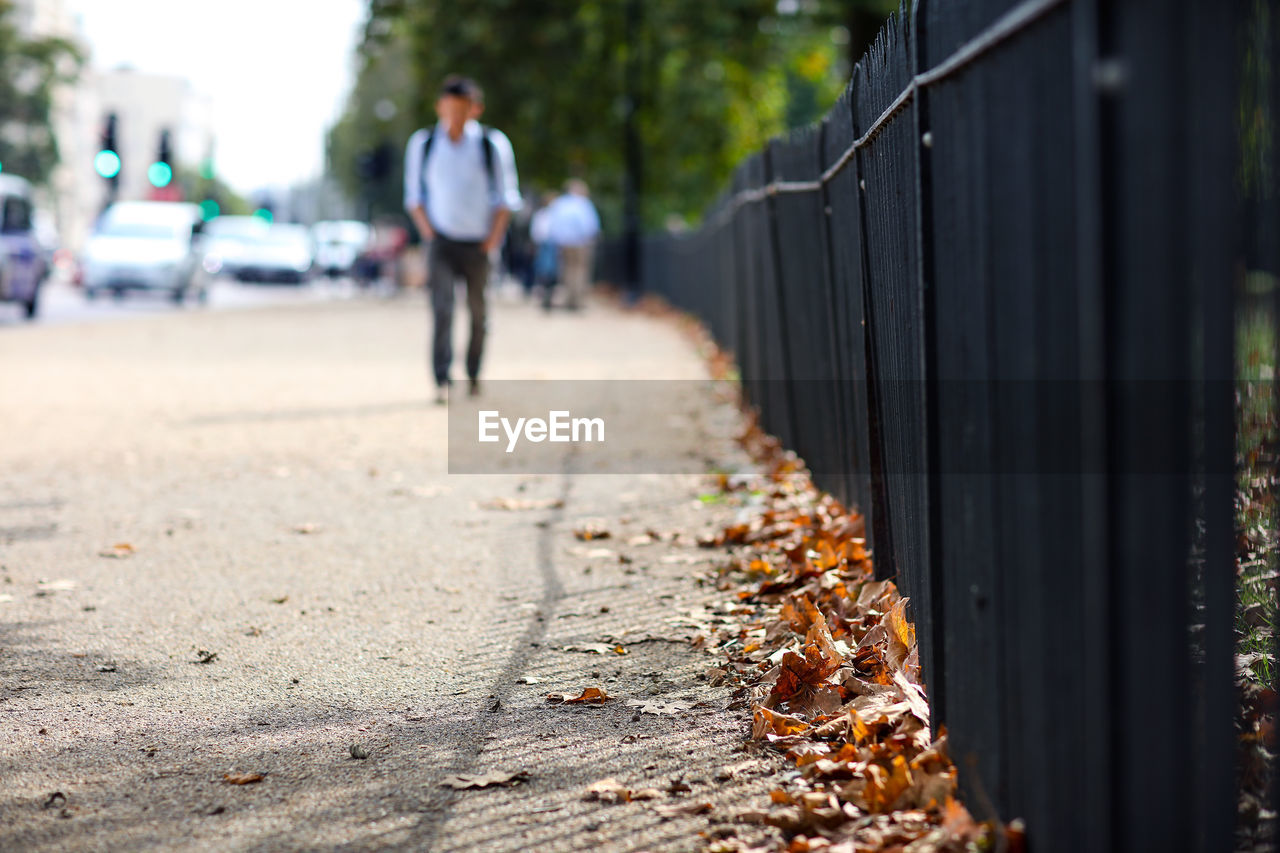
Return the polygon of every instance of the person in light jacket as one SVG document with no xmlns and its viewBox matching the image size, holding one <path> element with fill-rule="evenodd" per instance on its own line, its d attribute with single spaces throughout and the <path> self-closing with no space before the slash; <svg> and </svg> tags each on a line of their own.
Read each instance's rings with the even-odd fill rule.
<svg viewBox="0 0 1280 853">
<path fill-rule="evenodd" d="M 550 241 L 559 248 L 560 278 L 566 289 L 566 307 L 571 310 L 579 310 L 586 296 L 593 269 L 594 248 L 601 229 L 598 213 L 589 196 L 589 190 L 584 180 L 572 179 L 566 183 L 566 191 L 549 205 L 547 212 L 547 228 Z M 549 307 L 553 291 L 549 287 L 544 296 L 544 306 Z"/>
</svg>

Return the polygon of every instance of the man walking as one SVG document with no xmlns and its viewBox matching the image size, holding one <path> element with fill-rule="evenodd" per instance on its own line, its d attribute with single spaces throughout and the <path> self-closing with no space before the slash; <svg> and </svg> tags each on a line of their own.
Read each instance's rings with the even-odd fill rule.
<svg viewBox="0 0 1280 853">
<path fill-rule="evenodd" d="M 595 243 L 600 231 L 600 221 L 596 208 L 590 200 L 588 187 L 584 181 L 572 178 L 566 184 L 566 192 L 549 204 L 547 228 L 551 242 L 558 246 L 561 276 L 567 292 L 566 306 L 570 310 L 578 310 L 585 299 L 590 280 Z M 551 307 L 551 288 L 544 294 L 544 309 Z"/>
<path fill-rule="evenodd" d="M 428 287 L 433 315 L 432 365 L 439 403 L 447 402 L 453 353 L 452 330 L 456 278 L 465 279 L 470 326 L 466 363 L 470 394 L 478 394 L 478 380 L 486 332 L 485 291 L 491 254 L 501 245 L 511 214 L 521 203 L 510 143 L 500 131 L 482 126 L 472 118 L 479 88 L 470 79 L 453 74 L 444 81 L 436 103 L 437 125 L 414 132 L 406 147 L 404 204 L 424 243 L 428 243 Z"/>
</svg>

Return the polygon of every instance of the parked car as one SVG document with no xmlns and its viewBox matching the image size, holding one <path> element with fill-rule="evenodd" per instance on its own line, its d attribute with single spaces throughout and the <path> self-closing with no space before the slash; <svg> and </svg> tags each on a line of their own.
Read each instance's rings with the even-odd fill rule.
<svg viewBox="0 0 1280 853">
<path fill-rule="evenodd" d="M 130 290 L 161 291 L 180 304 L 191 292 L 203 301 L 206 295 L 203 277 L 198 275 L 200 248 L 197 240 L 201 221 L 197 205 L 178 202 L 144 201 L 127 201 L 114 203 L 102 214 L 84 249 L 82 263 L 82 278 L 86 296 L 93 298 L 105 292 L 120 296 Z"/>
<path fill-rule="evenodd" d="M 201 237 L 204 270 L 211 275 L 220 275 L 238 276 L 247 248 L 265 235 L 271 226 L 266 221 L 255 216 L 219 215 L 205 224 Z"/>
<path fill-rule="evenodd" d="M 310 277 L 314 263 L 314 249 L 311 232 L 305 225 L 283 224 L 271 224 L 264 233 L 245 243 L 237 263 L 236 278 L 245 281 L 271 281 L 303 283 Z"/>
<path fill-rule="evenodd" d="M 0 301 L 18 302 L 27 318 L 32 318 L 37 314 L 40 286 L 46 274 L 43 252 L 34 230 L 30 184 L 22 178 L 12 175 L 0 174 Z"/>
<path fill-rule="evenodd" d="M 321 274 L 332 277 L 353 275 L 356 261 L 370 244 L 373 236 L 373 229 L 365 223 L 351 220 L 317 222 L 313 227 L 312 232 L 316 247 L 316 268 Z"/>
</svg>

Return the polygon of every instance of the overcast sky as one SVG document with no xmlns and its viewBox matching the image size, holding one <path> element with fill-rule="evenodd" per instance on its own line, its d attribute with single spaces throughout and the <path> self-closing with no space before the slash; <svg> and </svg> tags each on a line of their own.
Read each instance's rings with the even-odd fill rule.
<svg viewBox="0 0 1280 853">
<path fill-rule="evenodd" d="M 126 63 L 139 71 L 182 76 L 214 100 L 217 163 L 220 174 L 236 189 L 244 193 L 266 185 L 284 185 L 319 174 L 323 163 L 323 131 L 337 114 L 352 82 L 352 55 L 367 3 L 362 0 L 68 0 L 73 13 L 78 13 L 95 68 L 109 69 Z"/>
</svg>

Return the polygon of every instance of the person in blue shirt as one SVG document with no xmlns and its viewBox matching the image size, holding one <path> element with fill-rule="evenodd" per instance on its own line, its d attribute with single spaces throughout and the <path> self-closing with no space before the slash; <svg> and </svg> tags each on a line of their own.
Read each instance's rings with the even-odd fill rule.
<svg viewBox="0 0 1280 853">
<path fill-rule="evenodd" d="M 585 181 L 571 178 L 566 184 L 566 192 L 551 202 L 547 209 L 547 230 L 550 241 L 558 247 L 560 275 L 566 291 L 566 307 L 571 310 L 580 310 L 587 293 L 593 269 L 594 248 L 601 228 L 598 212 L 589 197 L 589 191 Z M 551 288 L 544 294 L 544 308 L 551 305 Z"/>
</svg>

